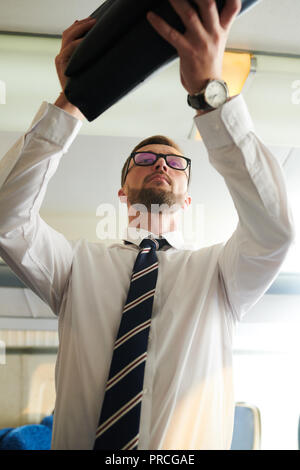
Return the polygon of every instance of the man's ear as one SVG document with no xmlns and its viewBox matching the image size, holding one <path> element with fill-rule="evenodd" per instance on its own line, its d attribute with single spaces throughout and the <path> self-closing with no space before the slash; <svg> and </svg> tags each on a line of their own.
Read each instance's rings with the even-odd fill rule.
<svg viewBox="0 0 300 470">
<path fill-rule="evenodd" d="M 118 192 L 118 196 L 120 199 L 121 203 L 127 203 L 127 195 L 123 189 L 122 187 Z"/>
</svg>

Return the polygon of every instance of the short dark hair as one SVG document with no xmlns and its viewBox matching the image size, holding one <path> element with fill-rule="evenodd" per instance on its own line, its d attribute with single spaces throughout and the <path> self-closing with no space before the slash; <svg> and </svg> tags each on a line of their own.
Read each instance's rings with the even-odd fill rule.
<svg viewBox="0 0 300 470">
<path fill-rule="evenodd" d="M 182 150 L 173 140 L 166 136 L 160 135 L 154 135 L 143 140 L 136 145 L 132 151 L 132 153 L 136 152 L 138 149 L 148 145 L 157 144 L 170 146 L 176 149 L 182 154 L 183 154 Z M 128 166 L 131 158 L 131 154 L 126 160 L 123 166 L 121 174 L 121 184 L 122 188 L 125 182 L 125 177 L 127 169 Z M 190 167 L 189 169 L 188 181 L 188 185 L 189 187 L 190 179 Z"/>
</svg>

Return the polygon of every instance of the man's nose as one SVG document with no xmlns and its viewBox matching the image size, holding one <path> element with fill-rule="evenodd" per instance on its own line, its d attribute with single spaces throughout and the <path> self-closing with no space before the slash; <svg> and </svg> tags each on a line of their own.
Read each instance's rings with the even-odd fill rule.
<svg viewBox="0 0 300 470">
<path fill-rule="evenodd" d="M 163 168 L 166 172 L 167 168 L 167 165 L 165 159 L 163 157 L 159 157 L 155 164 L 155 169 Z"/>
</svg>

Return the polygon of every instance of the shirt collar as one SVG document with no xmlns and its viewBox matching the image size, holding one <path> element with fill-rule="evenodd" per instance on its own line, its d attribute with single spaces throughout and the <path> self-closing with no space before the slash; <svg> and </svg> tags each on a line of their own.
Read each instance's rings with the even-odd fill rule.
<svg viewBox="0 0 300 470">
<path fill-rule="evenodd" d="M 160 238 L 155 234 L 144 229 L 136 228 L 132 228 L 131 230 L 127 227 L 124 232 L 122 239 L 130 242 L 136 245 L 139 245 L 143 239 L 150 236 L 154 238 Z M 170 245 L 176 249 L 186 249 L 182 233 L 176 230 L 177 231 L 167 232 L 163 233 L 160 237 L 165 238 Z"/>
</svg>

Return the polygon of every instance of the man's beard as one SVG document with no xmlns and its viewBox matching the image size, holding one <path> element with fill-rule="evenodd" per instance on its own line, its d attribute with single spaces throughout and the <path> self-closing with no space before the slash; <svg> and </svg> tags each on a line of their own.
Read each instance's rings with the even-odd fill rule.
<svg viewBox="0 0 300 470">
<path fill-rule="evenodd" d="M 168 191 L 157 188 L 148 188 L 136 189 L 128 187 L 128 193 L 127 197 L 129 202 L 131 206 L 136 205 L 141 205 L 145 206 L 148 212 L 168 212 L 171 208 L 171 211 L 175 211 L 179 209 L 183 203 L 184 198 L 183 195 L 175 195 L 172 191 Z"/>
</svg>

